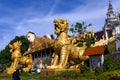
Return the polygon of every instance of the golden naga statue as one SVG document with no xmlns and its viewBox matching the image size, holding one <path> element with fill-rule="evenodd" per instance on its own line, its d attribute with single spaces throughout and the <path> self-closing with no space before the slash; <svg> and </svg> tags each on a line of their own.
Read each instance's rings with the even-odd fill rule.
<svg viewBox="0 0 120 80">
<path fill-rule="evenodd" d="M 100 41 L 94 42 L 96 43 L 91 46 L 93 47 L 99 46 L 106 45 L 110 42 L 111 42 L 115 40 L 115 36 L 113 32 L 112 35 L 110 38 L 106 39 L 105 38 L 103 34 L 102 39 L 98 40 Z"/>
<path fill-rule="evenodd" d="M 86 56 L 82 56 L 86 48 L 86 46 L 80 47 L 76 47 L 76 45 L 72 43 L 74 42 L 69 38 L 67 33 L 69 28 L 68 29 L 68 24 L 67 20 L 65 20 L 62 18 L 61 18 L 57 20 L 55 18 L 54 23 L 55 29 L 54 31 L 57 36 L 56 40 L 55 38 L 54 47 L 55 49 L 53 50 L 55 50 L 53 54 L 53 58 L 51 64 L 51 66 L 46 67 L 48 68 L 52 68 L 50 69 L 54 68 L 52 69 L 57 68 L 65 68 L 65 67 L 67 64 L 68 63 L 71 61 L 74 61 L 77 67 L 78 64 L 83 64 L 85 60 L 86 60 L 90 57 Z"/>
<path fill-rule="evenodd" d="M 25 56 L 24 57 L 21 53 L 20 46 L 23 44 L 19 41 L 16 42 L 11 45 L 10 43 L 9 46 L 11 49 L 10 48 L 11 55 L 12 63 L 10 67 L 11 68 L 7 68 L 7 74 L 11 74 L 14 73 L 14 72 L 17 68 L 19 64 L 24 65 L 25 65 L 25 69 L 24 67 L 23 70 L 24 72 L 28 72 L 30 68 L 31 68 L 33 63 L 32 58 L 32 56 L 30 54 Z"/>
</svg>

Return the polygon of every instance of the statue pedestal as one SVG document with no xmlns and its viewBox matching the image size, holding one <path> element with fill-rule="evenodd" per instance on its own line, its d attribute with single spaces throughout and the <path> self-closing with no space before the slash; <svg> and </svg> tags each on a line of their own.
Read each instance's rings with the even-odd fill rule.
<svg viewBox="0 0 120 80">
<path fill-rule="evenodd" d="M 47 70 L 42 70 L 40 74 L 42 78 L 43 77 L 48 77 L 55 76 L 59 74 L 63 71 L 81 71 L 78 69 L 45 69 Z"/>
</svg>

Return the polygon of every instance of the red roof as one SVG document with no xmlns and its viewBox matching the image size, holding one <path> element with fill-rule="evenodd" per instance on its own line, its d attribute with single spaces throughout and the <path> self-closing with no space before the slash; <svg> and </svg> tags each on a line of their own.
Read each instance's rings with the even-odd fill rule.
<svg viewBox="0 0 120 80">
<path fill-rule="evenodd" d="M 95 46 L 97 47 L 86 48 L 85 52 L 84 52 L 83 56 L 87 56 L 96 55 L 104 54 L 105 50 L 105 46 Z"/>
</svg>

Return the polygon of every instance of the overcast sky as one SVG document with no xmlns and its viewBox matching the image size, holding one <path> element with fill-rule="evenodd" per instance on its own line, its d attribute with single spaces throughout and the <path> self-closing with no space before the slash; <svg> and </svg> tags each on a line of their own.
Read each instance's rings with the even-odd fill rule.
<svg viewBox="0 0 120 80">
<path fill-rule="evenodd" d="M 62 17 L 68 20 L 69 24 L 69 26 L 76 23 L 77 22 L 81 22 L 85 21 L 87 25 L 88 24 L 91 23 L 93 26 L 95 31 L 103 30 L 102 29 L 102 28 L 104 24 L 108 7 L 109 0 L 0 0 L 0 50 L 4 49 L 7 44 L 13 39 L 17 36 L 26 35 L 27 32 L 30 31 L 34 32 L 37 36 L 41 36 L 41 37 L 45 34 L 54 34 L 54 30 L 53 21 L 55 19 L 61 18 Z M 114 9 L 116 12 L 120 12 L 120 0 L 112 0 L 112 4 Z"/>
</svg>

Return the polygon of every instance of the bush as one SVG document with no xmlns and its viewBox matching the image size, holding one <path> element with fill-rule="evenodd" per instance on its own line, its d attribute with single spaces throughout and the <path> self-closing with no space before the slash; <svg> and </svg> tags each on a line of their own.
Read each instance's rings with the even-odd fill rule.
<svg viewBox="0 0 120 80">
<path fill-rule="evenodd" d="M 116 50 L 116 45 L 115 41 L 113 41 L 109 43 L 108 44 L 107 48 L 110 53 L 117 51 Z"/>
<path fill-rule="evenodd" d="M 90 71 L 90 68 L 87 66 L 85 65 L 81 65 L 79 66 L 80 70 L 81 73 L 85 73 Z"/>
<path fill-rule="evenodd" d="M 111 59 L 107 58 L 106 60 L 105 58 L 104 65 L 104 71 L 109 71 L 120 70 L 120 63 L 117 61 L 115 61 Z"/>
<path fill-rule="evenodd" d="M 102 72 L 102 71 L 101 67 L 96 67 L 95 70 L 95 75 L 101 74 Z"/>
</svg>

